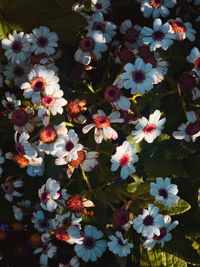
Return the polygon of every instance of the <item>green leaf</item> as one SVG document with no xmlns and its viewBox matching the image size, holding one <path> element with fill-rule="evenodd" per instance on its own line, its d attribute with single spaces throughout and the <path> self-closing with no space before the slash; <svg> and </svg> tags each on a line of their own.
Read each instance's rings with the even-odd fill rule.
<svg viewBox="0 0 200 267">
<path fill-rule="evenodd" d="M 141 151 L 141 147 L 140 143 L 136 143 L 135 140 L 134 140 L 132 135 L 130 135 L 126 137 L 126 140 L 130 143 L 134 145 L 135 145 L 136 149 L 136 153 L 140 153 Z"/>
<path fill-rule="evenodd" d="M 190 209 L 191 207 L 189 203 L 182 199 L 179 199 L 178 203 L 173 205 L 172 208 L 166 208 L 163 203 L 157 202 L 155 200 L 155 205 L 160 208 L 160 213 L 164 215 L 165 214 L 167 214 L 171 216 L 171 215 L 175 215 L 179 214 L 184 213 Z"/>
<path fill-rule="evenodd" d="M 130 176 L 134 179 L 134 182 L 133 182 L 129 184 L 128 183 L 127 190 L 129 193 L 134 193 L 136 190 L 139 184 L 144 182 L 142 177 L 137 176 L 139 175 L 134 174 Z"/>
</svg>

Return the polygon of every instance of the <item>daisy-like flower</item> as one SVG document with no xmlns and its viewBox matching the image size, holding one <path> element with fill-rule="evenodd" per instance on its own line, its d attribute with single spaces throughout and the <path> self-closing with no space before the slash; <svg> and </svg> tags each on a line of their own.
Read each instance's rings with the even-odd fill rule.
<svg viewBox="0 0 200 267">
<path fill-rule="evenodd" d="M 3 73 L 6 77 L 7 80 L 13 80 L 15 84 L 15 85 L 20 87 L 22 83 L 26 82 L 28 73 L 30 70 L 30 65 L 26 62 L 21 62 L 20 64 L 9 62 L 5 67 L 5 71 L 4 69 Z"/>
<path fill-rule="evenodd" d="M 2 170 L 1 163 L 2 165 L 5 161 L 5 159 L 3 155 L 2 149 L 0 149 L 0 178 L 3 172 L 3 168 Z"/>
<path fill-rule="evenodd" d="M 151 16 L 154 18 L 156 18 L 160 16 L 165 17 L 167 17 L 169 14 L 169 9 L 167 8 L 172 8 L 176 5 L 177 1 L 175 0 L 143 0 L 141 4 L 141 8 L 140 8 L 143 13 L 144 13 L 144 17 L 147 18 Z"/>
<path fill-rule="evenodd" d="M 177 185 L 173 184 L 172 185 L 169 178 L 167 178 L 163 179 L 162 177 L 158 177 L 157 179 L 156 177 L 156 183 L 150 183 L 150 195 L 155 196 L 156 201 L 162 202 L 165 206 L 166 207 L 171 208 L 173 204 L 177 204 L 179 199 L 179 196 L 177 196 L 178 190 L 178 189 Z"/>
<path fill-rule="evenodd" d="M 141 28 L 140 26 L 136 25 L 133 26 L 132 21 L 128 19 L 128 20 L 123 21 L 121 25 L 120 26 L 120 32 L 123 36 L 124 42 L 125 47 L 128 48 L 133 49 L 137 48 L 141 41 L 138 38 Z"/>
<path fill-rule="evenodd" d="M 187 61 L 194 64 L 193 72 L 194 70 L 200 78 L 200 52 L 198 48 L 197 47 L 193 47 L 192 51 L 191 49 L 190 55 L 187 56 Z"/>
<path fill-rule="evenodd" d="M 39 151 L 39 155 L 36 156 L 38 157 L 30 157 L 28 158 L 29 162 L 29 164 L 26 171 L 27 171 L 27 174 L 32 177 L 39 176 L 40 176 L 44 175 L 45 167 L 44 156 L 45 155 L 40 152 Z"/>
<path fill-rule="evenodd" d="M 60 89 L 60 87 L 58 83 L 59 79 L 55 74 L 54 70 L 50 70 L 45 67 L 41 65 L 36 65 L 30 72 L 28 75 L 28 82 L 26 82 L 21 85 L 21 89 L 24 90 L 23 94 L 25 98 L 31 98 L 32 103 L 35 104 L 40 104 L 41 99 L 41 95 L 44 96 L 48 94 L 48 92 L 55 92 L 55 91 Z M 53 99 L 49 99 L 51 105 L 51 103 Z M 48 104 L 48 100 L 45 101 L 45 103 Z"/>
<path fill-rule="evenodd" d="M 80 124 L 84 124 L 85 123 L 87 119 L 82 113 L 88 109 L 85 107 L 84 107 L 86 104 L 86 100 L 84 99 L 77 99 L 72 101 L 71 101 L 67 103 L 66 108 L 68 119 L 71 123 L 73 119 L 76 123 Z"/>
<path fill-rule="evenodd" d="M 62 90 L 51 88 L 49 88 L 45 90 L 45 96 L 42 97 L 40 106 L 38 106 L 39 110 L 38 111 L 38 116 L 40 116 L 42 118 L 46 115 L 50 116 L 51 113 L 54 117 L 57 113 L 62 114 L 63 112 L 63 108 L 61 108 L 67 104 L 67 100 L 66 100 L 62 97 L 64 94 Z"/>
<path fill-rule="evenodd" d="M 55 165 L 64 165 L 68 163 L 68 166 L 67 173 L 69 179 L 72 175 L 75 169 L 79 167 L 84 171 L 89 172 L 93 171 L 94 169 L 98 164 L 98 159 L 99 153 L 94 151 L 91 151 L 89 152 L 85 150 L 81 150 L 77 152 L 78 158 L 75 160 L 72 159 L 70 162 L 68 162 L 67 157 L 63 158 L 57 158 L 55 161 Z"/>
<path fill-rule="evenodd" d="M 39 211 L 33 212 L 33 216 L 34 216 L 31 220 L 35 228 L 36 229 L 40 232 L 45 232 L 49 231 L 49 230 L 54 228 L 53 226 L 52 219 L 45 219 L 45 218 L 44 214 L 42 210 L 37 210 Z"/>
<path fill-rule="evenodd" d="M 105 91 L 104 93 L 104 97 L 107 101 L 111 103 L 111 105 L 117 109 L 118 110 L 129 110 L 131 105 L 131 103 L 128 99 L 128 98 L 122 95 L 122 91 L 117 87 L 118 79 L 116 79 L 116 80 L 112 86 L 108 86 Z"/>
<path fill-rule="evenodd" d="M 131 94 L 134 94 L 139 93 L 143 94 L 147 91 L 151 90 L 153 88 L 153 84 L 155 83 L 157 79 L 156 74 L 156 70 L 151 67 L 153 66 L 149 63 L 145 64 L 143 60 L 141 58 L 137 58 L 134 64 L 129 63 L 124 66 L 125 73 L 122 73 L 121 79 L 124 81 L 124 87 L 127 89 L 131 89 Z"/>
<path fill-rule="evenodd" d="M 95 31 L 88 32 L 88 33 L 80 42 L 80 44 L 78 50 L 75 52 L 74 57 L 75 60 L 83 64 L 84 65 L 89 65 L 92 59 L 96 60 L 100 60 L 102 57 L 101 53 L 106 51 L 107 49 L 106 40 L 101 31 L 99 31 L 95 30 Z"/>
<path fill-rule="evenodd" d="M 53 243 L 50 242 L 50 238 L 48 233 L 44 233 L 43 235 L 42 233 L 41 239 L 43 243 L 43 246 L 34 250 L 33 253 L 34 254 L 42 253 L 40 257 L 40 265 L 48 265 L 48 258 L 53 258 L 55 256 L 57 249 L 57 247 L 51 244 Z"/>
<path fill-rule="evenodd" d="M 177 18 L 174 20 L 169 20 L 170 26 L 170 32 L 175 33 L 178 41 L 182 41 L 187 38 L 192 42 L 196 40 L 195 39 L 196 29 L 195 31 L 192 27 L 192 24 L 189 22 L 183 22 L 181 18 Z"/>
<path fill-rule="evenodd" d="M 30 45 L 27 39 L 27 34 L 24 34 L 24 32 L 16 33 L 18 32 L 14 31 L 12 36 L 10 33 L 8 36 L 9 39 L 3 39 L 2 42 L 2 48 L 6 50 L 5 53 L 6 57 L 12 62 L 18 63 L 18 64 L 25 61 L 28 57 L 30 53 Z"/>
<path fill-rule="evenodd" d="M 178 127 L 178 131 L 174 131 L 173 134 L 172 134 L 175 139 L 182 140 L 186 140 L 184 141 L 190 142 L 191 139 L 193 143 L 194 142 L 195 142 L 198 136 L 199 138 L 200 134 L 200 121 L 197 117 L 194 111 L 189 111 L 185 113 L 187 114 L 186 115 L 188 120 L 187 122 L 182 124 Z"/>
<path fill-rule="evenodd" d="M 5 92 L 5 99 L 2 100 L 2 105 L 7 109 L 10 114 L 9 113 L 9 118 L 11 118 L 12 112 L 20 107 L 21 103 L 21 100 L 17 100 L 15 94 L 13 94 L 9 92 Z"/>
<path fill-rule="evenodd" d="M 32 147 L 31 143 L 28 142 L 28 140 L 30 136 L 27 132 L 22 132 L 19 137 L 19 141 L 17 137 L 18 133 L 17 131 L 14 136 L 15 144 L 15 148 L 18 153 L 19 154 L 30 157 L 36 157 L 37 155 L 37 151 Z"/>
<path fill-rule="evenodd" d="M 90 260 L 93 262 L 97 261 L 97 258 L 100 258 L 105 251 L 107 246 L 106 240 L 100 238 L 104 237 L 103 236 L 103 233 L 95 227 L 90 225 L 86 225 L 84 229 L 84 235 L 83 244 L 79 245 L 75 245 L 74 249 L 78 257 L 80 257 L 83 261 L 87 262 Z"/>
<path fill-rule="evenodd" d="M 110 139 L 114 139 L 114 140 L 118 138 L 118 135 L 116 131 L 112 128 L 110 126 L 111 123 L 123 123 L 124 121 L 124 119 L 120 118 L 120 113 L 117 111 L 112 112 L 109 116 L 105 116 L 107 115 L 101 110 L 97 110 L 97 113 L 93 115 L 92 114 L 93 121 L 94 122 L 90 124 L 85 126 L 82 130 L 85 135 L 88 131 L 89 131 L 94 127 L 95 127 L 94 136 L 96 143 L 101 143 L 103 139 L 104 140 Z"/>
<path fill-rule="evenodd" d="M 100 12 L 104 14 L 106 14 L 111 10 L 110 7 L 110 0 L 92 0 L 91 2 L 93 10 L 95 11 L 93 12 Z"/>
<path fill-rule="evenodd" d="M 33 110 L 31 109 L 27 109 L 19 108 L 13 111 L 11 116 L 11 120 L 14 125 L 14 130 L 20 132 L 31 132 L 33 131 L 35 127 L 32 121 L 29 118 L 31 114 L 32 116 Z"/>
<path fill-rule="evenodd" d="M 148 207 L 148 209 L 143 209 L 142 214 L 137 216 L 133 221 L 133 228 L 138 232 L 136 233 L 141 233 L 143 237 L 145 237 L 150 238 L 154 236 L 154 234 L 159 236 L 160 234 L 160 228 L 162 228 L 164 224 L 164 218 L 162 214 L 159 214 L 159 208 L 153 205 L 154 204 L 149 204 Z"/>
<path fill-rule="evenodd" d="M 162 228 L 160 228 L 160 234 L 158 235 L 154 234 L 154 236 L 150 238 L 147 238 L 145 242 L 144 242 L 142 246 L 146 249 L 148 250 L 152 249 L 155 245 L 156 243 L 161 244 L 161 247 L 163 247 L 165 243 L 166 242 L 170 241 L 172 237 L 172 234 L 169 232 L 172 230 L 178 225 L 178 221 L 171 222 L 171 217 L 169 215 L 165 215 L 164 218 L 164 224 Z"/>
<path fill-rule="evenodd" d="M 22 194 L 16 191 L 15 192 L 15 188 L 19 188 L 23 186 L 23 181 L 19 179 L 18 179 L 14 181 L 11 180 L 11 177 L 8 177 L 4 183 L 4 184 L 1 185 L 2 189 L 3 190 L 5 194 L 5 198 L 10 202 L 14 201 L 13 200 L 14 195 L 16 197 L 21 197 L 22 195 Z"/>
<path fill-rule="evenodd" d="M 40 151 L 44 151 L 47 155 L 48 154 L 54 155 L 55 153 L 54 146 L 57 140 L 60 136 L 66 136 L 68 132 L 65 122 L 63 122 L 58 125 L 52 125 L 50 124 L 40 130 L 38 145 L 37 146 Z"/>
<path fill-rule="evenodd" d="M 101 31 L 106 40 L 107 43 L 110 43 L 112 39 L 116 34 L 116 26 L 114 23 L 107 21 L 104 22 L 104 17 L 102 13 L 98 11 L 99 12 L 94 13 L 91 17 L 88 18 L 88 26 L 84 28 L 87 30 L 91 30 L 95 31 L 96 30 Z"/>
<path fill-rule="evenodd" d="M 34 28 L 32 32 L 34 32 L 29 34 L 28 39 L 31 44 L 31 52 L 34 52 L 34 54 L 39 54 L 44 53 L 49 56 L 55 53 L 55 48 L 59 45 L 57 44 L 58 38 L 58 37 L 56 33 L 54 32 L 50 32 L 49 28 L 48 28 L 44 26 L 40 26 L 39 28 Z"/>
<path fill-rule="evenodd" d="M 178 84 L 178 88 L 180 96 L 182 94 L 183 96 L 188 94 L 190 93 L 192 97 L 192 100 L 195 100 L 200 97 L 200 91 L 197 87 L 197 86 L 199 83 L 199 77 L 197 72 L 196 72 L 194 68 L 192 71 L 188 72 L 183 72 L 181 75 L 180 80 Z"/>
<path fill-rule="evenodd" d="M 56 231 L 55 229 L 54 234 L 56 237 L 56 238 L 60 240 L 68 243 L 72 245 L 73 244 L 82 244 L 83 242 L 83 237 L 84 239 L 82 232 L 79 230 L 81 229 L 79 224 L 74 224 L 72 225 L 65 225 L 62 227 L 56 227 Z"/>
<path fill-rule="evenodd" d="M 155 112 L 149 116 L 149 120 L 148 120 L 144 117 L 140 118 L 138 124 L 134 127 L 137 129 L 133 131 L 130 133 L 133 135 L 133 139 L 136 139 L 136 143 L 140 142 L 143 139 L 143 137 L 146 142 L 151 143 L 160 135 L 166 121 L 166 118 L 164 118 L 160 120 L 161 113 L 159 110 L 155 110 Z"/>
<path fill-rule="evenodd" d="M 55 154 L 53 154 L 57 157 L 67 157 L 67 159 L 68 161 L 75 160 L 79 157 L 78 156 L 77 152 L 81 150 L 82 150 L 83 146 L 77 142 L 80 140 L 78 136 L 73 129 L 70 129 L 67 135 L 65 136 L 59 136 L 57 140 L 54 144 L 54 150 Z"/>
<path fill-rule="evenodd" d="M 111 241 L 108 242 L 107 245 L 110 251 L 116 254 L 120 257 L 125 257 L 129 254 L 131 253 L 131 249 L 135 246 L 131 243 L 128 243 L 128 240 L 123 238 L 123 236 L 121 232 L 118 231 L 114 234 L 116 235 L 110 235 L 109 238 Z"/>
<path fill-rule="evenodd" d="M 57 203 L 53 200 L 57 200 L 58 199 L 60 195 L 57 191 L 60 189 L 60 185 L 58 181 L 51 179 L 53 178 L 48 178 L 47 182 L 39 189 L 38 194 L 41 201 L 40 206 L 45 210 L 47 210 L 51 212 L 55 210 L 57 206 Z"/>
<path fill-rule="evenodd" d="M 151 51 L 155 51 L 156 49 L 161 47 L 163 50 L 167 50 L 173 43 L 173 40 L 171 39 L 176 39 L 176 35 L 173 33 L 169 33 L 170 29 L 170 24 L 168 23 L 164 23 L 162 26 L 162 21 L 159 19 L 155 19 L 153 23 L 153 29 L 150 28 L 145 26 L 143 28 L 141 31 L 141 34 L 145 37 L 141 37 L 144 44 L 146 44 L 150 45 L 150 49 Z"/>
<path fill-rule="evenodd" d="M 121 167 L 120 176 L 123 179 L 125 179 L 130 175 L 136 171 L 134 166 L 133 165 L 134 163 L 138 161 L 138 156 L 134 153 L 136 153 L 136 149 L 134 145 L 129 143 L 128 141 L 124 141 L 122 145 L 117 147 L 116 150 L 116 152 L 113 156 L 112 154 L 111 160 L 110 160 L 112 164 L 111 167 L 111 171 L 115 171 L 120 167 Z"/>
<path fill-rule="evenodd" d="M 28 209 L 26 208 L 30 207 L 31 203 L 30 200 L 22 200 L 21 202 L 17 202 L 17 205 L 19 206 L 13 205 L 13 210 L 14 216 L 16 220 L 21 221 L 23 219 L 24 213 L 24 209 Z"/>
</svg>

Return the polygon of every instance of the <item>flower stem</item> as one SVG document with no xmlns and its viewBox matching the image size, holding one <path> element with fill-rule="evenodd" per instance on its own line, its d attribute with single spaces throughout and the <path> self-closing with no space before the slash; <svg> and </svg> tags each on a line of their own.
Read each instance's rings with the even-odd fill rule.
<svg viewBox="0 0 200 267">
<path fill-rule="evenodd" d="M 91 191 L 91 186 L 87 176 L 86 175 L 84 171 L 85 170 L 82 170 L 82 174 L 83 178 L 86 183 L 88 187 L 89 191 Z"/>
</svg>

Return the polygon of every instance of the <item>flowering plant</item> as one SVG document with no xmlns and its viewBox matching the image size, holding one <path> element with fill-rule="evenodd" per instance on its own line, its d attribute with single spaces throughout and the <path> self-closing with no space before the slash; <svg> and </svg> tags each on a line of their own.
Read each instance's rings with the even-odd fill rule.
<svg viewBox="0 0 200 267">
<path fill-rule="evenodd" d="M 109 0 L 83 0 L 77 1 L 53 0 L 52 2 L 35 0 L 28 4 L 21 0 L 11 4 L 6 0 L 2 4 L 1 29 L 0 84 L 1 88 L 0 125 L 0 166 L 1 188 L 0 225 L 0 262 L 6 266 L 108 266 L 112 264 L 120 267 L 133 266 L 200 266 L 200 234 L 199 227 L 200 203 L 199 144 L 200 128 L 200 82 L 199 11 L 200 1 L 152 0 L 135 1 Z M 23 13 L 30 14 L 30 18 L 24 18 Z M 24 3 L 24 10 L 20 7 Z"/>
</svg>

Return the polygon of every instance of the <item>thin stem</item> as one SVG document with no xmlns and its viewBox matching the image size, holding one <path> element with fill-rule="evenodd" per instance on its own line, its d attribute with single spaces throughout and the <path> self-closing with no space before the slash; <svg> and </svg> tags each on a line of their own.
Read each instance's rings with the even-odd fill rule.
<svg viewBox="0 0 200 267">
<path fill-rule="evenodd" d="M 91 191 L 91 186 L 87 176 L 86 175 L 84 171 L 85 170 L 82 170 L 82 174 L 83 178 L 86 183 L 88 187 L 89 191 Z"/>
</svg>

